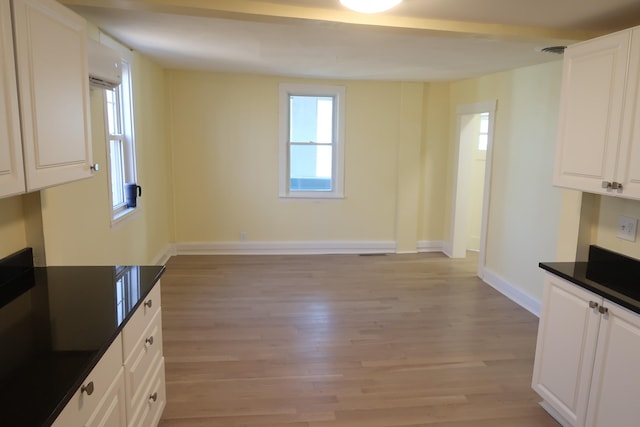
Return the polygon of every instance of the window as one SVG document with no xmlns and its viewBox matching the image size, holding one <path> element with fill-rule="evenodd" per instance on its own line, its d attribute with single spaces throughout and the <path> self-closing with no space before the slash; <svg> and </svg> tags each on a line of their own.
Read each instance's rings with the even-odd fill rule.
<svg viewBox="0 0 640 427">
<path fill-rule="evenodd" d="M 340 86 L 280 84 L 280 197 L 305 198 L 343 198 L 344 140 L 344 108 L 345 88 Z"/>
<path fill-rule="evenodd" d="M 489 113 L 481 113 L 480 116 L 479 137 L 478 144 L 478 150 L 485 151 L 487 150 L 488 144 L 489 122 Z"/>
<path fill-rule="evenodd" d="M 125 195 L 125 184 L 136 182 L 136 173 L 132 86 L 132 54 L 128 49 L 108 36 L 101 34 L 101 42 L 119 52 L 122 57 L 122 84 L 112 90 L 105 90 L 105 117 L 107 132 L 108 169 L 112 215 L 112 222 L 121 219 L 127 214 L 132 212 L 136 209 L 128 207 Z"/>
</svg>

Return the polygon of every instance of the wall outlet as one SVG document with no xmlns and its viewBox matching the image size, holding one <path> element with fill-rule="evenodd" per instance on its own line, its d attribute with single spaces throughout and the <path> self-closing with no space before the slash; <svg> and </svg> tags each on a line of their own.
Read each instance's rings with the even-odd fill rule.
<svg viewBox="0 0 640 427">
<path fill-rule="evenodd" d="M 243 231 L 241 232 L 240 233 L 240 241 L 246 241 L 247 237 L 247 233 Z"/>
<path fill-rule="evenodd" d="M 634 242 L 636 241 L 636 235 L 638 219 L 624 216 L 620 216 L 618 220 L 617 235 L 618 238 L 629 241 Z"/>
</svg>

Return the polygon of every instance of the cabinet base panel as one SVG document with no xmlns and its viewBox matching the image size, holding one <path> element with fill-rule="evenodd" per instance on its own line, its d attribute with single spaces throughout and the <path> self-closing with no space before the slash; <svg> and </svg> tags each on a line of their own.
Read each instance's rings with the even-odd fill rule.
<svg viewBox="0 0 640 427">
<path fill-rule="evenodd" d="M 568 421 L 554 408 L 547 401 L 543 400 L 538 404 L 550 415 L 563 427 L 573 427 L 573 425 Z"/>
</svg>

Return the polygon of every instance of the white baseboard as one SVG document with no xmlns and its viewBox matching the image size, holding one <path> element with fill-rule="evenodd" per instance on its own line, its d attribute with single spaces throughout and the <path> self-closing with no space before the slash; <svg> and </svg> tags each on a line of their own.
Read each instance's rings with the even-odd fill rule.
<svg viewBox="0 0 640 427">
<path fill-rule="evenodd" d="M 165 265 L 171 257 L 176 255 L 176 251 L 174 245 L 170 244 L 167 244 L 163 251 L 156 257 L 152 263 L 152 265 Z"/>
<path fill-rule="evenodd" d="M 535 298 L 489 269 L 484 268 L 482 276 L 483 281 L 519 305 L 538 317 L 540 317 L 541 309 L 541 301 Z"/>
<path fill-rule="evenodd" d="M 443 242 L 442 251 L 442 252 L 450 258 L 453 258 L 452 243 L 453 242 Z"/>
<path fill-rule="evenodd" d="M 311 241 L 307 242 L 185 242 L 175 244 L 176 255 L 296 255 L 319 254 L 363 254 L 386 253 L 396 253 L 396 243 L 392 241 Z"/>
<path fill-rule="evenodd" d="M 417 242 L 417 253 L 438 252 L 443 252 L 444 245 L 444 241 L 429 241 L 423 240 Z"/>
</svg>

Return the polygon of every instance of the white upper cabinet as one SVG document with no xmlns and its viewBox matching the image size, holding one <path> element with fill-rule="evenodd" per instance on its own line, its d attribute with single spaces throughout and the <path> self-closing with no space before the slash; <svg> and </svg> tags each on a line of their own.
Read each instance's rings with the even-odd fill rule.
<svg viewBox="0 0 640 427">
<path fill-rule="evenodd" d="M 0 197 L 8 196 L 25 192 L 24 168 L 23 164 L 18 104 L 15 71 L 10 3 L 3 1 L 0 5 Z"/>
<path fill-rule="evenodd" d="M 623 184 L 622 196 L 636 199 L 640 199 L 640 27 L 632 31 L 631 49 L 628 72 L 625 106 L 623 120 L 623 129 L 620 147 L 620 153 L 616 181 Z"/>
<path fill-rule="evenodd" d="M 87 61 L 87 36 L 85 20 L 54 0 L 15 0 L 0 2 L 0 197 L 6 197 L 85 178 L 91 177 L 92 156 Z"/>
<path fill-rule="evenodd" d="M 640 123 L 637 119 L 640 109 L 640 27 L 630 29 L 571 46 L 565 52 L 559 128 L 554 181 L 555 185 L 593 193 L 613 195 L 627 198 L 640 199 Z"/>
<path fill-rule="evenodd" d="M 31 191 L 91 176 L 92 151 L 91 147 L 86 20 L 53 0 L 13 0 L 15 52 L 18 78 L 18 95 L 20 100 L 22 132 L 26 178 L 26 190 Z"/>
</svg>

